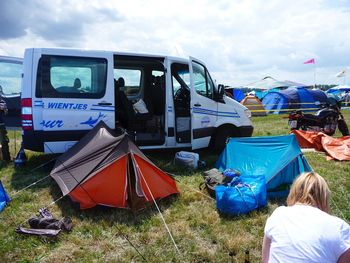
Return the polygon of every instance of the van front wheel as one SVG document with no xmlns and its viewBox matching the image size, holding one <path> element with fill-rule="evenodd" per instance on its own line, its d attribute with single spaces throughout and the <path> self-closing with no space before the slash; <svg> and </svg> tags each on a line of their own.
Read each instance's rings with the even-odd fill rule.
<svg viewBox="0 0 350 263">
<path fill-rule="evenodd" d="M 232 127 L 221 127 L 216 131 L 215 136 L 211 143 L 211 147 L 214 151 L 218 153 L 222 152 L 226 145 L 228 138 L 237 136 L 236 135 L 236 132 L 234 128 Z"/>
</svg>

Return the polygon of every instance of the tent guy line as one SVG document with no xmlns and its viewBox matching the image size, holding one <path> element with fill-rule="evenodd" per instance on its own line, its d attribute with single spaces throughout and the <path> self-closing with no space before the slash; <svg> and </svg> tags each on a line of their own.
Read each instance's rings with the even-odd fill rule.
<svg viewBox="0 0 350 263">
<path fill-rule="evenodd" d="M 25 187 L 12 194 L 11 193 L 11 197 L 12 199 L 21 192 L 29 188 L 34 185 L 35 185 L 40 182 L 48 178 L 49 176 L 50 178 L 50 174 L 46 176 L 45 177 L 40 179 Z"/>
<path fill-rule="evenodd" d="M 175 241 L 165 220 L 159 208 L 148 184 L 144 177 L 142 172 L 137 163 L 136 162 L 136 166 L 141 176 L 141 177 L 145 183 L 147 187 L 148 191 L 149 191 L 152 198 L 153 202 L 157 209 L 165 227 L 170 237 L 177 252 L 177 253 L 181 255 L 181 254 Z"/>
</svg>

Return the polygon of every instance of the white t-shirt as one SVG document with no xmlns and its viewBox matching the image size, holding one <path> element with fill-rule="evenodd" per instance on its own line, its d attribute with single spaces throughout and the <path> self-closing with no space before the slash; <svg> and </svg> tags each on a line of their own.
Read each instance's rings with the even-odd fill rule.
<svg viewBox="0 0 350 263">
<path fill-rule="evenodd" d="M 269 262 L 291 262 L 295 263 L 302 262 L 313 262 L 336 263 L 338 259 L 346 250 L 350 248 L 350 226 L 344 221 L 339 218 L 330 215 L 314 207 L 306 205 L 296 205 L 288 207 L 282 206 L 277 208 L 267 220 L 265 228 L 265 234 L 271 241 Z"/>
</svg>

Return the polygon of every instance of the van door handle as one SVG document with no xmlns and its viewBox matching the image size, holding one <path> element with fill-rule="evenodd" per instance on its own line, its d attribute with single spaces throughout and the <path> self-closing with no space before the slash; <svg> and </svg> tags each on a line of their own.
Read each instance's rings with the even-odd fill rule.
<svg viewBox="0 0 350 263">
<path fill-rule="evenodd" d="M 104 102 L 99 102 L 98 105 L 104 106 L 108 106 L 113 104 L 112 103 Z"/>
<path fill-rule="evenodd" d="M 195 104 L 194 105 L 194 106 L 199 107 L 202 105 L 198 103 L 197 103 Z"/>
</svg>

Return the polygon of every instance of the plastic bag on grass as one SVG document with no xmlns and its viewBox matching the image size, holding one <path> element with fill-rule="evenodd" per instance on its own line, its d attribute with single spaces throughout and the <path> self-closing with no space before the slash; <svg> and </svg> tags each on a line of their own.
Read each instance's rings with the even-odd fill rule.
<svg viewBox="0 0 350 263">
<path fill-rule="evenodd" d="M 240 176 L 239 180 L 228 186 L 222 186 L 220 185 L 215 187 L 216 197 L 216 206 L 218 210 L 222 213 L 230 215 L 238 215 L 245 214 L 249 212 L 258 208 L 266 206 L 267 202 L 266 186 L 265 177 L 263 176 Z"/>
</svg>

